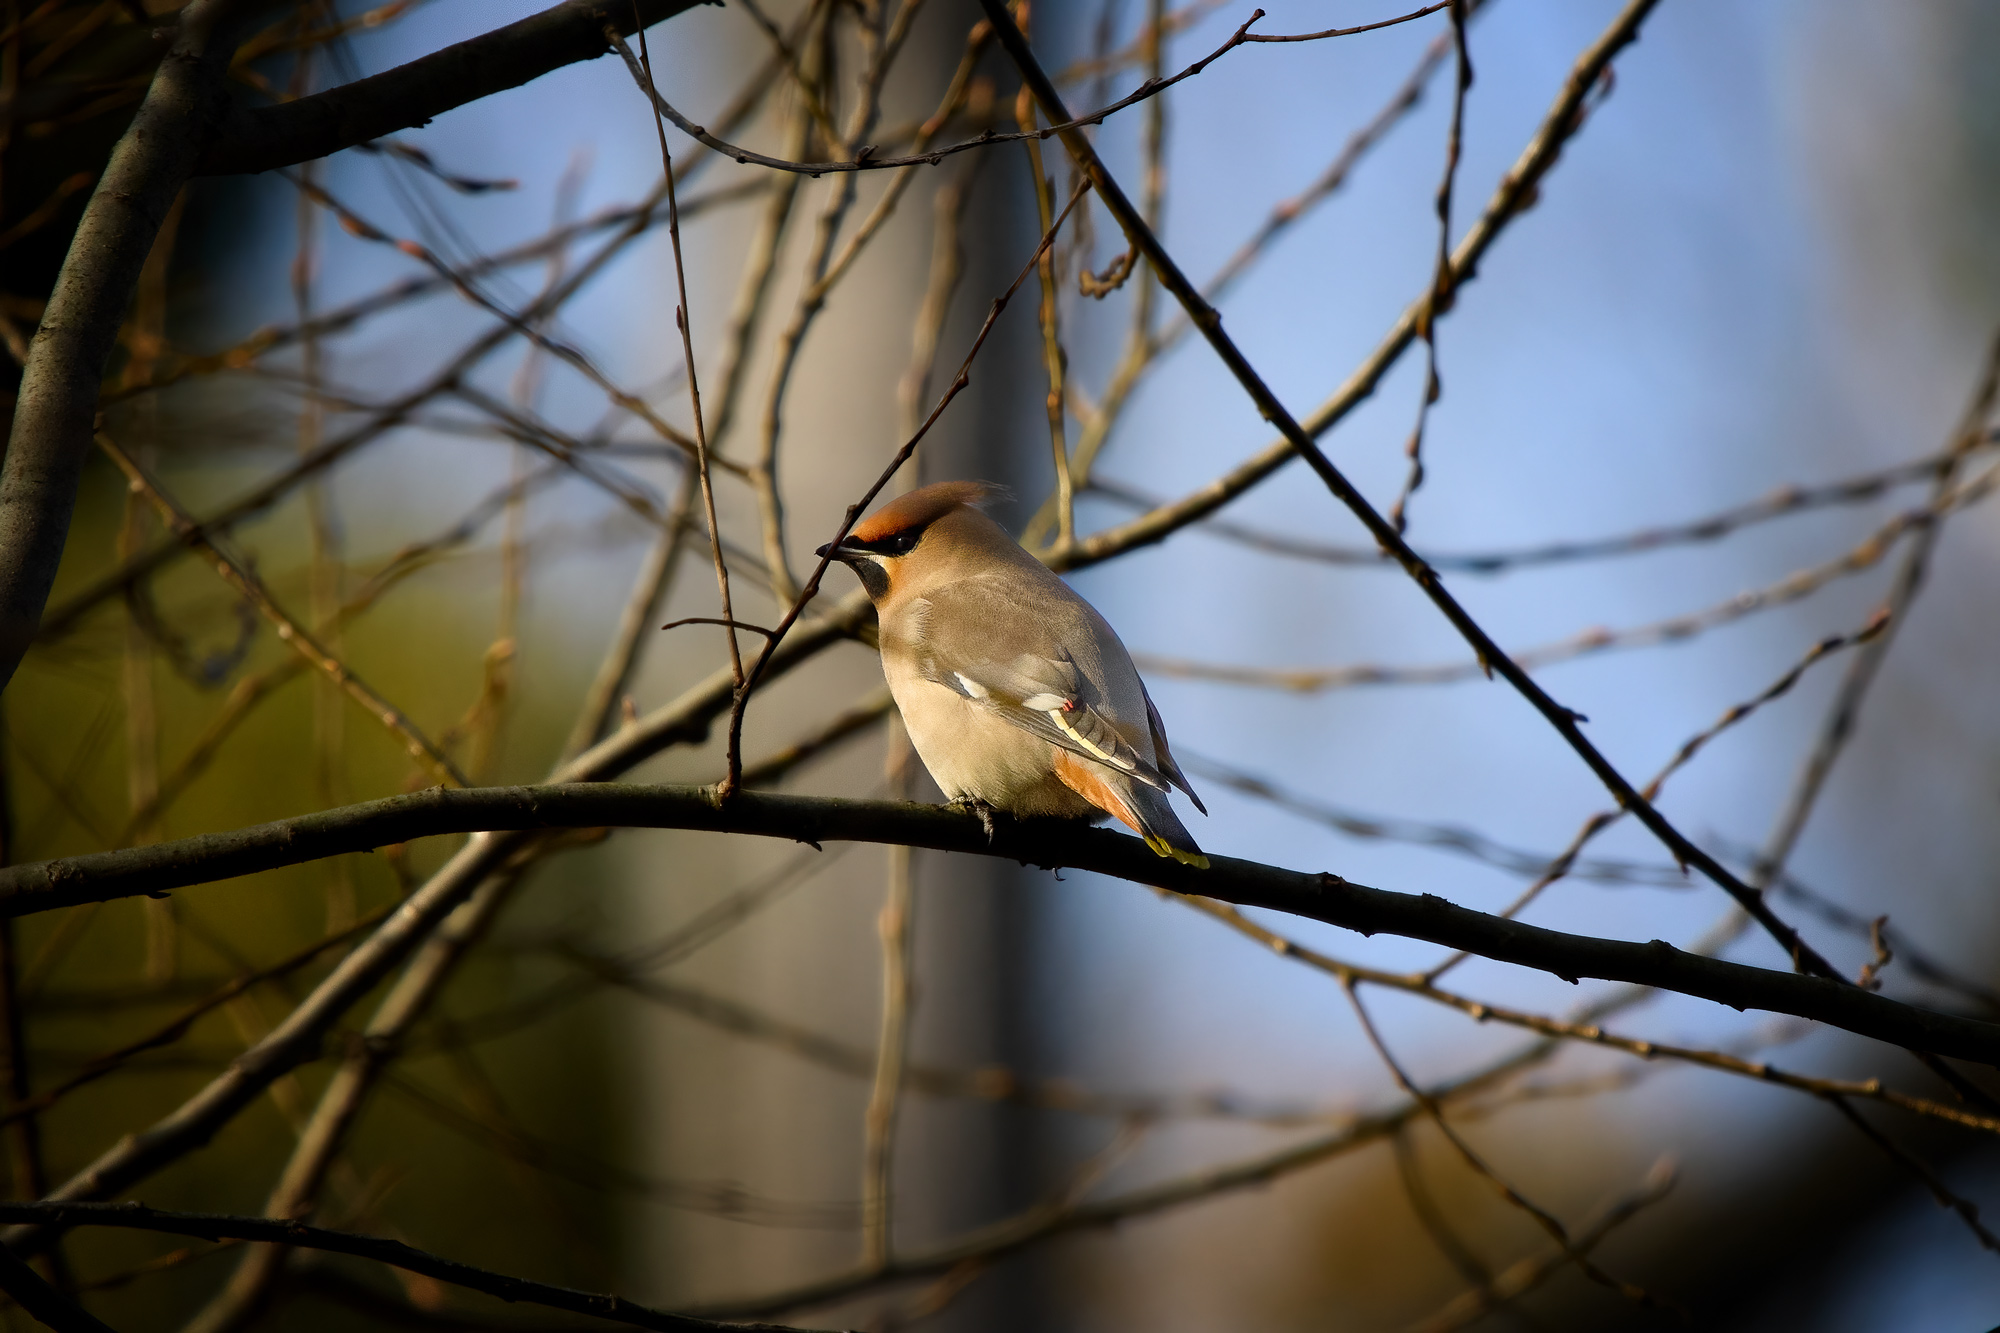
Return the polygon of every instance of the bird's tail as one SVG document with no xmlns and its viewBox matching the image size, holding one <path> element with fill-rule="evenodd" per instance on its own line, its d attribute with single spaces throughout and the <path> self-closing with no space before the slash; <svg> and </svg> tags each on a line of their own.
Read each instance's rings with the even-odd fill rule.
<svg viewBox="0 0 2000 1333">
<path fill-rule="evenodd" d="M 1166 794 L 1108 767 L 1077 758 L 1065 749 L 1055 752 L 1055 772 L 1058 779 L 1089 802 L 1139 833 L 1156 854 L 1204 870 L 1210 864 L 1173 810 Z"/>
<path fill-rule="evenodd" d="M 1167 795 L 1152 788 L 1133 782 L 1125 793 L 1127 806 L 1137 819 L 1128 821 L 1157 855 L 1173 859 L 1199 869 L 1208 869 L 1209 862 L 1172 808 Z"/>
</svg>

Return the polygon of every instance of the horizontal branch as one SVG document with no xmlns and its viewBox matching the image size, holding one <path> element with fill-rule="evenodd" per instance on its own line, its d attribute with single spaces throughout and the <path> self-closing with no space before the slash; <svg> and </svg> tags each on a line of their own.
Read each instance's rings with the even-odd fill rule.
<svg viewBox="0 0 2000 1333">
<path fill-rule="evenodd" d="M 1658 940 L 1645 944 L 1568 934 L 1472 911 L 1430 894 L 1414 895 L 1356 885 L 1328 873 L 1312 874 L 1216 855 L 1205 872 L 1153 855 L 1137 838 L 1055 821 L 1001 821 L 990 843 L 976 817 L 944 806 L 743 792 L 720 804 L 709 787 L 579 782 L 521 787 L 429 790 L 227 832 L 0 869 L 0 915 L 14 915 L 169 890 L 434 835 L 585 827 L 673 828 L 779 837 L 801 842 L 860 841 L 987 855 L 1053 868 L 1074 867 L 1181 893 L 1286 912 L 1370 935 L 1381 933 L 1417 939 L 1577 981 L 1584 976 L 1660 988 L 1732 1006 L 1789 1014 L 1895 1044 L 2000 1066 L 2000 1025 L 1922 1009 L 1832 979 L 1773 971 L 1691 955 Z"/>
<path fill-rule="evenodd" d="M 635 31 L 633 0 L 567 0 L 542 12 L 365 79 L 288 102 L 232 113 L 222 126 L 219 138 L 197 162 L 196 175 L 221 175 L 260 172 L 313 160 L 406 129 L 421 126 L 446 111 L 531 81 L 564 66 L 597 58 L 611 51 L 603 32 L 607 21 L 623 35 Z M 709 0 L 638 0 L 637 12 L 647 26 L 661 22 Z"/>
<path fill-rule="evenodd" d="M 276 1243 L 370 1259 L 508 1301 L 538 1305 L 665 1333 L 801 1333 L 789 1326 L 717 1322 L 653 1309 L 617 1296 L 583 1292 L 477 1268 L 388 1239 L 330 1230 L 292 1220 L 164 1211 L 133 1203 L 9 1203 L 0 1204 L 0 1223 L 63 1226 L 94 1225 L 151 1231 L 218 1241 L 226 1239 Z"/>
</svg>

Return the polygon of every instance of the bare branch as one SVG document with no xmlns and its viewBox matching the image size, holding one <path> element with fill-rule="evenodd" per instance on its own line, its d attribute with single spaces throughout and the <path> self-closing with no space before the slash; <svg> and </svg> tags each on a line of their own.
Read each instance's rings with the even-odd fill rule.
<svg viewBox="0 0 2000 1333">
<path fill-rule="evenodd" d="M 1747 526 L 1825 507 L 1862 504 L 1882 497 L 1895 487 L 1934 479 L 1959 451 L 1951 450 L 1824 484 L 1781 486 L 1764 498 L 1681 523 L 1648 527 L 1621 534 L 1501 550 L 1452 552 L 1423 548 L 1419 553 L 1428 564 L 1442 571 L 1493 575 L 1517 569 L 1603 559 L 1720 540 Z M 1259 527 L 1214 518 L 1201 520 L 1192 530 L 1281 557 L 1348 567 L 1390 568 L 1394 560 L 1376 547 L 1341 546 L 1273 533 Z M 1116 482 L 1094 477 L 1086 484 L 1088 493 L 1146 512 L 1161 507 L 1166 501 Z M 1978 441 L 1982 449 L 2000 442 L 1990 431 Z"/>
<path fill-rule="evenodd" d="M 98 435 L 99 446 L 157 508 L 178 537 L 210 554 L 220 575 L 271 620 L 281 638 L 312 665 L 336 682 L 352 699 L 401 740 L 411 758 L 431 769 L 434 774 L 466 787 L 471 784 L 445 753 L 400 709 L 386 700 L 277 604 L 253 573 L 199 532 L 199 528 L 108 436 Z"/>
<path fill-rule="evenodd" d="M 14 1254 L 0 1246 L 0 1289 L 34 1319 L 58 1333 L 116 1333 L 112 1329 L 57 1289 Z"/>
<path fill-rule="evenodd" d="M 607 20 L 623 34 L 634 32 L 634 5 L 603 0 L 567 0 L 543 12 L 371 77 L 289 102 L 231 114 L 194 169 L 201 176 L 267 171 L 319 158 L 402 130 L 417 127 L 454 108 L 521 85 L 567 65 L 595 59 L 610 52 L 602 31 Z M 648 27 L 707 0 L 639 0 L 639 16 Z"/>
<path fill-rule="evenodd" d="M 1151 855 L 1142 842 L 1126 835 L 1051 821 L 1002 821 L 990 843 L 978 818 L 946 807 L 743 792 L 721 802 L 708 787 L 570 782 L 531 787 L 430 790 L 234 831 L 0 869 L 0 914 L 11 915 L 156 892 L 427 836 L 486 830 L 461 857 L 481 847 L 516 846 L 520 834 L 556 828 L 645 827 L 756 834 L 812 843 L 832 840 L 878 842 L 986 855 L 1052 867 L 1075 867 L 1178 892 L 1282 911 L 1355 930 L 1422 939 L 1574 980 L 1587 976 L 1654 986 L 1738 1007 L 1794 1014 L 1885 1041 L 2000 1065 L 2000 1025 L 1917 1008 L 1833 979 L 1789 974 L 1689 955 L 1662 941 L 1640 944 L 1566 934 L 1471 911 L 1430 895 L 1415 896 L 1356 885 L 1331 874 L 1309 874 L 1221 856 L 1204 872 Z"/>
<path fill-rule="evenodd" d="M 988 133 L 941 149 L 898 157 L 874 157 L 864 144 L 852 159 L 815 162 L 793 161 L 762 154 L 722 140 L 688 118 L 654 92 L 657 108 L 687 136 L 736 162 L 809 176 L 932 165 L 960 152 L 1028 139 L 1043 140 L 1100 123 L 1111 115 L 1158 95 L 1176 84 L 1197 75 L 1226 53 L 1246 43 L 1311 41 L 1354 35 L 1418 19 L 1445 9 L 1450 0 L 1443 0 L 1393 19 L 1346 29 L 1334 29 L 1308 34 L 1256 36 L 1247 33 L 1248 26 L 1264 15 L 1259 9 L 1222 46 L 1180 72 L 1165 79 L 1150 79 L 1129 96 L 1072 120 L 1065 112 L 1057 124 L 1038 130 L 1002 134 Z M 633 63 L 629 51 L 624 52 L 628 65 Z"/>
<path fill-rule="evenodd" d="M 220 1240 L 232 1239 L 264 1241 L 367 1258 L 508 1301 L 544 1306 L 665 1333 L 802 1333 L 788 1325 L 722 1323 L 653 1309 L 616 1296 L 582 1292 L 484 1270 L 423 1251 L 394 1240 L 330 1230 L 288 1220 L 165 1211 L 132 1204 L 50 1203 L 0 1203 L 0 1221 L 16 1224 L 116 1227 Z M 93 1319 L 89 1324 L 55 1325 L 63 1330 L 89 1328 L 95 1333 L 110 1333 Z"/>
<path fill-rule="evenodd" d="M 245 0 L 195 0 L 181 15 L 176 35 L 131 125 L 119 142 L 83 214 L 23 367 L 8 447 L 0 471 L 0 689 L 9 681 L 36 633 L 66 540 L 94 424 L 100 380 L 153 241 L 202 150 L 216 136 L 226 105 L 224 82 Z"/>
<path fill-rule="evenodd" d="M 1544 717 L 1626 809 L 1682 861 L 1693 866 L 1738 902 L 1790 955 L 1801 970 L 1846 980 L 1753 890 L 1658 812 L 1580 730 L 1580 715 L 1557 702 L 1495 643 L 1399 534 L 1313 441 L 1222 329 L 1220 314 L 1202 298 L 1110 175 L 1086 137 L 1072 129 L 1060 137 L 1125 230 L 1262 413 L 1279 428 L 1291 450 L 1304 458 L 1334 495 L 1398 561 L 1489 669 L 1498 673 Z M 1536 136 L 1544 149 L 1540 168 L 1551 165 L 1562 138 L 1573 132 L 1586 95 L 1615 55 L 1636 38 L 1638 28 L 1658 0 L 1633 0 L 1574 66 L 1557 105 L 1570 104 L 1566 123 Z M 1000 0 L 980 0 L 990 22 L 1051 120 L 1068 120 L 1064 105 Z M 1516 188 L 1515 209 L 1525 202 L 1526 176 L 1517 169 L 1502 189 Z"/>
<path fill-rule="evenodd" d="M 1409 1333 L 1445 1333 L 1471 1325 L 1499 1307 L 1539 1287 L 1569 1262 L 1569 1255 L 1559 1247 L 1548 1254 L 1525 1259 L 1513 1265 L 1487 1283 L 1454 1299 L 1430 1318 L 1412 1326 Z M 1675 1178 L 1671 1163 L 1664 1160 L 1652 1170 L 1639 1188 L 1620 1198 L 1580 1227 L 1570 1246 L 1575 1253 L 1588 1254 L 1615 1229 L 1669 1193 Z"/>
</svg>

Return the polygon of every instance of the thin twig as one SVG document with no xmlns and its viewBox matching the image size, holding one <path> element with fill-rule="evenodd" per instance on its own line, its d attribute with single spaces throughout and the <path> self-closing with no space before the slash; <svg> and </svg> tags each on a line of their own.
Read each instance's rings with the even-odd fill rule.
<svg viewBox="0 0 2000 1333">
<path fill-rule="evenodd" d="M 478 365 L 523 329 L 520 324 L 503 321 L 471 341 L 427 382 L 380 409 L 371 420 L 326 442 L 309 457 L 301 458 L 201 520 L 194 530 L 204 537 L 216 537 L 273 506 L 305 482 L 403 425 L 427 402 L 465 382 Z M 37 641 L 44 644 L 69 632 L 93 609 L 189 549 L 183 540 L 169 538 L 48 611 Z M 564 304 L 650 227 L 655 205 L 650 200 L 586 261 L 575 268 L 559 289 L 542 302 L 521 312 L 522 321 L 534 322 Z"/>
<path fill-rule="evenodd" d="M 2000 1239 L 1980 1220 L 1977 1206 L 1954 1191 L 1923 1162 L 1898 1145 L 1865 1119 L 1842 1095 L 1830 1094 L 1822 1098 L 1833 1106 L 1866 1138 L 1894 1162 L 1922 1184 L 1940 1206 L 1958 1216 L 1982 1247 L 2000 1254 Z"/>
<path fill-rule="evenodd" d="M 1748 526 L 1825 507 L 1862 504 L 1882 497 L 1895 487 L 1935 480 L 1951 450 L 1840 480 L 1811 486 L 1783 485 L 1764 498 L 1681 523 L 1643 528 L 1619 535 L 1500 550 L 1456 552 L 1420 549 L 1421 557 L 1437 570 L 1477 574 L 1498 574 L 1526 568 L 1597 560 L 1720 540 Z M 1393 568 L 1394 560 L 1378 548 L 1335 545 L 1273 533 L 1264 528 L 1207 517 L 1190 530 L 1281 557 L 1345 567 Z M 1122 483 L 1093 476 L 1086 487 L 1088 493 L 1143 512 L 1161 507 L 1166 501 Z M 1980 438 L 1979 449 L 2000 443 L 2000 437 L 1990 432 Z"/>
<path fill-rule="evenodd" d="M 1369 1041 L 1400 1088 L 1421 1106 L 1429 1120 L 1475 1174 L 1488 1182 L 1510 1204 L 1537 1224 L 1561 1249 L 1566 1259 L 1592 1280 L 1615 1291 L 1641 1307 L 1656 1307 L 1665 1303 L 1642 1287 L 1608 1273 L 1577 1248 L 1567 1228 L 1552 1214 L 1531 1201 L 1497 1173 L 1450 1124 L 1437 1100 L 1422 1091 L 1411 1081 L 1382 1038 L 1359 995 L 1353 978 L 1343 978 L 1343 988 Z"/>
<path fill-rule="evenodd" d="M 1617 629 L 1594 627 L 1558 640 L 1521 649 L 1511 656 L 1517 667 L 1537 667 L 1605 652 L 1683 641 L 1758 613 L 1802 600 L 1839 579 L 1866 572 L 1881 563 L 1902 540 L 1930 531 L 1946 518 L 2000 493 L 2000 464 L 1944 494 L 1936 503 L 1898 514 L 1841 555 L 1758 588 L 1749 589 L 1700 610 Z M 1479 660 L 1405 666 L 1361 664 L 1329 668 L 1263 668 L 1213 664 L 1139 653 L 1135 659 L 1144 669 L 1164 675 L 1307 693 L 1360 686 L 1454 683 L 1486 674 Z M 1893 611 L 1896 600 L 1893 589 L 1885 604 Z"/>
<path fill-rule="evenodd" d="M 1870 642 L 1886 629 L 1889 618 L 1885 609 L 1877 612 L 1860 630 L 1852 634 L 1830 636 L 1816 643 L 1797 663 L 1759 694 L 1726 710 L 1716 722 L 1687 740 L 1645 786 L 1642 793 L 1648 801 L 1656 801 L 1665 782 L 1711 741 L 1770 702 L 1787 694 L 1814 664 L 1837 652 Z M 1586 846 L 1596 837 L 1621 819 L 1622 811 L 1599 811 L 1586 820 L 1570 843 L 1500 915 L 1510 918 L 1518 916 L 1548 887 L 1566 877 Z M 1432 983 L 1465 960 L 1466 954 L 1456 954 L 1424 974 Z"/>
<path fill-rule="evenodd" d="M 1922 524 L 1897 569 L 1885 604 L 1892 627 L 1852 663 L 1751 871 L 1750 882 L 1762 889 L 1782 872 L 1802 833 L 1826 781 L 1855 726 L 1862 705 L 1894 637 L 1894 632 L 1920 591 L 1933 551 L 1942 534 L 1941 522 Z M 2000 394 L 2000 334 L 1995 335 L 1956 435 L 1935 468 L 1929 510 L 1943 517 L 1951 496 L 1966 489 L 1957 482 L 1961 468 L 1971 454 L 1994 440 L 1989 422 Z"/>
<path fill-rule="evenodd" d="M 1199 73 L 1231 50 L 1248 43 L 1313 41 L 1365 33 L 1426 17 L 1447 7 L 1449 0 L 1439 2 L 1389 20 L 1349 28 L 1294 35 L 1250 35 L 1246 29 L 1264 14 L 1260 9 L 1219 48 L 1170 78 L 1149 81 L 1127 97 L 1073 120 L 1066 114 L 1053 126 L 1031 132 L 995 134 L 989 131 L 973 139 L 939 149 L 900 157 L 878 157 L 859 151 L 852 159 L 815 162 L 792 161 L 759 153 L 723 140 L 693 122 L 654 92 L 653 97 L 660 111 L 685 134 L 735 162 L 815 177 L 830 174 L 937 164 L 956 153 L 1033 138 L 1043 140 L 1101 123 L 1112 115 L 1148 99 Z M 623 48 L 622 39 L 613 45 Z"/>
<path fill-rule="evenodd" d="M 1045 402 L 1055 483 L 1058 546 L 1067 547 L 1074 541 L 1074 488 L 1065 428 L 1066 402 L 1064 387 L 1067 358 L 1061 342 L 1058 324 L 1056 254 L 1052 248 L 1043 251 L 1038 267 L 1041 291 L 1038 313 L 1047 390 Z M 1054 220 L 1053 182 L 1045 172 L 1039 140 L 1031 138 L 1024 141 L 1039 225 L 1046 231 Z M 1017 101 L 1017 117 L 1024 130 L 1034 130 L 1035 104 L 1024 87 Z"/>
<path fill-rule="evenodd" d="M 279 636 L 314 667 L 334 680 L 349 696 L 402 741 L 410 757 L 461 788 L 472 785 L 451 760 L 397 707 L 383 698 L 276 603 L 257 576 L 204 535 L 200 529 L 137 463 L 107 436 L 100 432 L 96 442 L 136 487 L 142 490 L 177 536 L 209 554 L 221 576 L 275 625 Z"/>
<path fill-rule="evenodd" d="M 1474 1324 L 1487 1315 L 1539 1287 L 1569 1263 L 1569 1256 L 1559 1247 L 1545 1255 L 1524 1259 L 1477 1288 L 1456 1298 L 1431 1317 L 1410 1326 L 1407 1333 L 1447 1333 Z M 1588 1254 L 1614 1231 L 1646 1208 L 1666 1197 L 1675 1183 L 1675 1174 L 1670 1160 L 1662 1159 L 1637 1189 L 1614 1201 L 1578 1228 L 1571 1246 L 1577 1253 Z"/>
<path fill-rule="evenodd" d="M 735 1318 L 824 1304 L 899 1281 L 952 1272 L 966 1265 L 985 1264 L 1062 1235 L 1116 1226 L 1127 1221 L 1209 1201 L 1293 1175 L 1395 1135 L 1424 1113 L 1415 1101 L 1407 1101 L 1354 1118 L 1348 1125 L 1307 1142 L 1243 1160 L 1193 1171 L 1186 1175 L 1093 1202 L 1064 1200 L 1038 1205 L 927 1252 L 900 1257 L 884 1270 L 855 1269 L 786 1289 L 700 1307 L 698 1312 L 712 1317 Z M 1429 1092 L 1436 1102 L 1454 1104 L 1490 1090 L 1550 1057 L 1551 1046 L 1536 1042 Z"/>
<path fill-rule="evenodd" d="M 1408 506 L 1424 480 L 1423 445 L 1429 414 L 1443 392 L 1438 367 L 1437 318 L 1450 308 L 1455 296 L 1450 248 L 1453 193 L 1462 154 L 1465 100 L 1474 78 L 1466 36 L 1467 8 L 1465 0 L 1451 0 L 1449 7 L 1455 64 L 1455 76 L 1443 174 L 1433 201 L 1438 222 L 1438 238 L 1432 286 L 1418 330 L 1425 345 L 1425 376 L 1416 418 L 1405 449 L 1410 465 L 1401 489 L 1388 512 L 1389 521 L 1400 535 L 1407 530 Z"/>
<path fill-rule="evenodd" d="M 831 551 L 843 540 L 861 514 L 915 452 L 920 443 L 953 400 L 970 382 L 970 370 L 998 319 L 1056 237 L 1070 213 L 1088 189 L 1087 183 L 1082 180 L 1009 287 L 996 298 L 952 381 L 918 429 L 898 450 L 877 479 L 856 502 L 848 507 L 839 528 L 824 550 Z M 718 797 L 726 801 L 739 790 L 741 730 L 746 706 L 788 633 L 810 601 L 817 595 L 820 582 L 831 562 L 830 555 L 821 555 L 803 589 L 786 613 L 735 696 L 730 715 L 728 738 L 729 777 L 718 789 Z"/>
<path fill-rule="evenodd" d="M 66 1202 L 18 1203 L 0 1203 L 0 1219 L 15 1224 L 113 1227 L 200 1237 L 208 1240 L 239 1239 L 282 1244 L 362 1257 L 506 1300 L 543 1306 L 664 1333 L 800 1333 L 786 1326 L 729 1324 L 653 1309 L 616 1296 L 582 1292 L 484 1270 L 420 1250 L 395 1240 L 335 1231 L 291 1220 L 166 1211 L 135 1204 L 101 1204 Z"/>
<path fill-rule="evenodd" d="M 668 231 L 674 258 L 677 296 L 675 318 L 682 344 L 695 438 L 697 467 L 706 523 L 732 672 L 740 691 L 744 680 L 743 663 L 735 632 L 728 567 L 723 555 L 710 471 L 710 454 L 701 403 L 691 330 L 673 165 L 657 106 L 654 118 L 662 160 L 668 210 Z M 642 70 L 648 92 L 654 87 L 644 28 L 640 25 L 639 32 Z M 615 40 L 616 31 L 608 28 Z"/>
<path fill-rule="evenodd" d="M 1242 274 L 1271 251 L 1277 238 L 1342 187 L 1364 156 L 1416 107 L 1426 84 L 1452 48 L 1452 34 L 1448 31 L 1433 42 L 1401 86 L 1370 121 L 1351 135 L 1328 167 L 1304 191 L 1275 205 L 1265 221 L 1201 289 L 1206 300 L 1218 303 Z M 1152 315 L 1155 282 L 1150 266 L 1138 265 L 1139 279 L 1126 343 L 1100 402 L 1082 415 L 1075 455 L 1077 475 L 1086 489 L 1098 489 L 1093 474 L 1094 463 L 1142 376 L 1168 351 L 1176 347 L 1194 326 L 1182 311 L 1160 332 L 1154 334 Z M 1161 221 L 1156 188 L 1163 185 L 1164 99 L 1155 99 L 1150 109 L 1145 142 L 1141 210 L 1149 225 L 1157 230 Z M 1033 549 L 1044 543 L 1053 517 L 1053 507 L 1045 503 L 1024 530 L 1023 543 Z M 1151 78 L 1160 78 L 1162 52 L 1148 27 L 1131 54 L 1147 63 Z M 1164 33 L 1177 26 L 1171 14 L 1157 25 Z M 1386 562 L 1389 558 L 1377 548 L 1369 548 L 1369 559 Z M 1484 3 L 1472 5 L 1473 13 L 1483 12 Z M 1160 508 L 1159 501 L 1141 507 Z"/>
</svg>

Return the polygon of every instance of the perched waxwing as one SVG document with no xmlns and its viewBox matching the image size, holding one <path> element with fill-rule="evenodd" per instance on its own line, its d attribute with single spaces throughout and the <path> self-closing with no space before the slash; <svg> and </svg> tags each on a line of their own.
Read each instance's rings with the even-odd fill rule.
<svg viewBox="0 0 2000 1333">
<path fill-rule="evenodd" d="M 884 671 L 914 747 L 947 798 L 977 810 L 991 832 L 991 809 L 1020 817 L 1115 818 L 1141 835 L 1154 852 L 1204 869 L 1209 863 L 1168 803 L 1170 783 L 1207 813 L 1169 752 L 1164 726 L 1123 644 L 1101 615 L 976 507 L 997 489 L 978 482 L 945 482 L 912 491 L 860 521 L 839 545 L 818 551 L 852 567 L 876 606 Z"/>
</svg>

